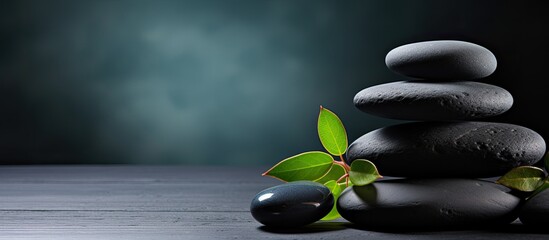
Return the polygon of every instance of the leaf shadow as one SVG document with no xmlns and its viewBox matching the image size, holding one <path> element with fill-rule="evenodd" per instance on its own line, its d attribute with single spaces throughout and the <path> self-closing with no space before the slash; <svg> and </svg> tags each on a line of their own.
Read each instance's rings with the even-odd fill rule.
<svg viewBox="0 0 549 240">
<path fill-rule="evenodd" d="M 302 227 L 292 228 L 278 228 L 274 227 L 262 226 L 258 227 L 259 230 L 265 232 L 281 234 L 300 234 L 315 233 L 322 232 L 339 231 L 347 229 L 350 223 L 346 222 L 316 222 Z"/>
</svg>

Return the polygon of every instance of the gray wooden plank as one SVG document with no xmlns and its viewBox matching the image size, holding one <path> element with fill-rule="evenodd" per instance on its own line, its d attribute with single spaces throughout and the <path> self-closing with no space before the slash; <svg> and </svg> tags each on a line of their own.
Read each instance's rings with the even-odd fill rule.
<svg viewBox="0 0 549 240">
<path fill-rule="evenodd" d="M 435 232 L 396 233 L 375 232 L 359 229 L 343 221 L 331 222 L 320 222 L 304 228 L 282 231 L 266 229 L 253 220 L 248 212 L 139 212 L 111 211 L 0 211 L 0 239 L 359 239 L 495 239 L 547 239 L 547 235 L 529 232 L 517 225 L 513 225 L 508 228 L 489 231 L 457 231 Z"/>
<path fill-rule="evenodd" d="M 265 229 L 255 222 L 247 212 L 140 212 L 112 211 L 1 211 L 0 223 L 2 223 L 0 230 L 0 239 L 112 239 L 323 239 L 355 239 L 359 238 L 376 239 L 522 239 L 547 239 L 547 235 L 539 233 L 529 233 L 518 225 L 514 225 L 509 228 L 489 231 L 458 231 L 403 233 L 391 233 L 375 232 L 358 229 L 343 221 L 317 223 L 302 229 L 281 231 Z"/>
<path fill-rule="evenodd" d="M 256 191 L 264 187 L 258 184 L 238 184 L 238 186 L 229 186 L 212 183 L 150 183 L 146 184 L 126 183 L 78 184 L 57 183 L 29 184 L 11 183 L 9 184 L 0 184 L 0 210 L 116 210 L 149 211 L 245 211 L 249 210 L 249 204 Z"/>
<path fill-rule="evenodd" d="M 258 191 L 274 184 L 279 184 L 276 180 L 260 176 L 261 171 L 257 168 L 174 167 L 170 166 L 128 167 L 70 167 L 46 167 L 42 168 L 32 167 L 27 168 L 23 167 L 0 168 L 0 210 L 109 210 L 170 211 L 247 211 L 251 200 Z"/>
<path fill-rule="evenodd" d="M 225 167 L 155 166 L 0 166 L 0 239 L 355 239 L 359 238 L 378 239 L 548 239 L 546 234 L 526 229 L 518 222 L 501 229 L 469 231 L 421 232 L 413 233 L 383 233 L 360 229 L 342 219 L 332 222 L 319 222 L 303 228 L 290 230 L 274 230 L 263 227 L 250 216 L 249 209 L 250 200 L 259 190 L 281 183 L 276 180 L 259 176 L 265 167 L 249 167 L 243 168 Z"/>
<path fill-rule="evenodd" d="M 54 182 L 87 183 L 116 181 L 117 182 L 216 182 L 247 183 L 252 182 L 275 183 L 273 179 L 260 176 L 262 172 L 268 169 L 267 166 L 261 167 L 209 166 L 173 166 L 151 165 L 48 165 L 38 166 L 34 165 L 24 166 L 14 166 L 6 165 L 0 167 L 0 182 L 22 182 L 31 183 Z"/>
</svg>

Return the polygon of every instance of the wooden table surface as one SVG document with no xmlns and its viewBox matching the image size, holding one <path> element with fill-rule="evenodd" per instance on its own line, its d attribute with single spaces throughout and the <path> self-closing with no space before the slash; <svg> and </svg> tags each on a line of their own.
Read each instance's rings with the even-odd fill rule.
<svg viewBox="0 0 549 240">
<path fill-rule="evenodd" d="M 259 175 L 265 168 L 256 168 L 177 166 L 127 166 L 123 165 L 91 166 L 0 166 L 0 239 L 170 239 L 374 239 L 549 239 L 549 234 L 533 231 L 516 222 L 501 229 L 457 231 L 393 233 L 370 231 L 358 228 L 342 219 L 331 222 L 319 222 L 304 228 L 284 231 L 265 228 L 253 219 L 249 211 L 250 202 L 257 192 L 281 182 Z"/>
</svg>

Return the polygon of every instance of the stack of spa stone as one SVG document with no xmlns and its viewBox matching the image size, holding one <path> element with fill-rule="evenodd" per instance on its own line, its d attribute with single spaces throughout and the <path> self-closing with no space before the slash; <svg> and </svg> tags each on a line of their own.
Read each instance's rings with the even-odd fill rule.
<svg viewBox="0 0 549 240">
<path fill-rule="evenodd" d="M 383 229 L 459 227 L 468 226 L 476 227 L 507 223 L 516 219 L 520 199 L 511 194 L 508 188 L 480 179 L 501 176 L 516 166 L 533 165 L 543 157 L 546 147 L 542 137 L 531 129 L 511 124 L 480 121 L 484 118 L 499 115 L 510 109 L 514 100 L 509 92 L 498 86 L 472 81 L 489 76 L 495 71 L 497 63 L 494 55 L 487 49 L 476 44 L 460 41 L 430 41 L 410 44 L 398 47 L 389 52 L 385 59 L 388 68 L 413 80 L 393 82 L 370 87 L 359 92 L 354 99 L 355 106 L 364 112 L 391 119 L 408 120 L 407 123 L 385 127 L 365 134 L 350 145 L 347 154 L 348 164 L 357 159 L 368 159 L 375 164 L 382 175 L 398 178 L 378 181 L 368 186 L 347 188 L 336 203 L 340 214 L 349 221 L 366 227 Z"/>
</svg>

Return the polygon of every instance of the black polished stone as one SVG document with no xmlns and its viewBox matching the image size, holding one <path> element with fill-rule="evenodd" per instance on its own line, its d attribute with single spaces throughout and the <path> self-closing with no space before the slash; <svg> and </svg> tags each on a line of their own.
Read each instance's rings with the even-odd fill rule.
<svg viewBox="0 0 549 240">
<path fill-rule="evenodd" d="M 398 47 L 390 51 L 386 56 L 385 62 L 388 68 L 400 74 L 414 78 L 433 80 L 465 80 L 476 79 L 486 77 L 493 73 L 498 65 L 495 56 L 487 49 L 479 45 L 463 41 L 445 40 L 439 41 L 431 41 L 412 43 Z"/>
<path fill-rule="evenodd" d="M 445 82 L 427 81 L 401 81 L 373 86 L 365 89 L 356 94 L 354 98 L 354 103 L 357 108 L 367 113 L 387 118 L 406 120 L 468 120 L 495 116 L 503 113 L 510 109 L 513 104 L 513 97 L 508 91 L 500 87 L 483 83 L 468 81 Z"/>
<path fill-rule="evenodd" d="M 541 227 L 547 230 L 547 221 L 549 218 L 549 190 L 546 190 L 534 196 L 526 201 L 519 214 L 519 218 L 523 224 L 535 227 Z"/>
<path fill-rule="evenodd" d="M 317 221 L 330 212 L 334 204 L 334 199 L 329 189 L 323 185 L 315 182 L 307 181 L 297 181 L 283 184 L 266 189 L 258 193 L 252 200 L 250 210 L 252 215 L 256 220 L 265 225 L 271 227 L 297 227 L 306 225 Z"/>
<path fill-rule="evenodd" d="M 509 189 L 503 186 L 486 181 L 469 179 L 444 179 L 402 179 L 379 181 L 369 185 L 360 187 L 351 187 L 345 190 L 337 201 L 337 208 L 342 217 L 351 222 L 367 229 L 391 231 L 411 230 L 413 231 L 452 228 L 477 228 L 509 223 L 516 219 L 517 209 L 521 200 L 509 193 Z"/>
<path fill-rule="evenodd" d="M 369 132 L 356 140 L 348 147 L 347 156 L 349 163 L 356 159 L 366 159 L 371 161 L 375 164 L 382 175 L 400 177 L 416 177 L 423 178 L 446 177 L 468 177 L 475 178 L 500 176 L 517 166 L 535 164 L 545 155 L 546 145 L 544 139 L 537 133 L 527 128 L 512 124 L 484 122 L 412 122 L 382 128 Z"/>
</svg>

